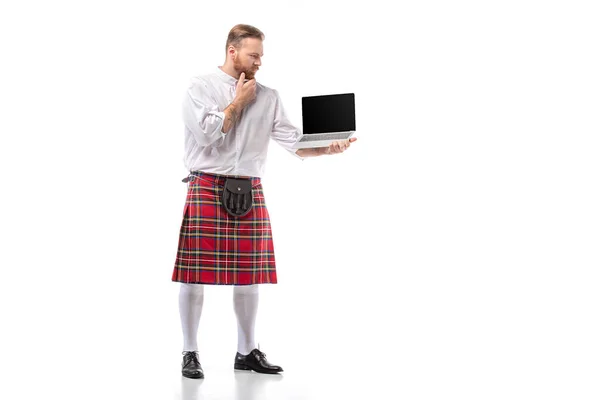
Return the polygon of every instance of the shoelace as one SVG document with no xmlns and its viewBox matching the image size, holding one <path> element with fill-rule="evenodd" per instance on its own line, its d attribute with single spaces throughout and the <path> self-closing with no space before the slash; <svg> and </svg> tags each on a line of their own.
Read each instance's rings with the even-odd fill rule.
<svg viewBox="0 0 600 400">
<path fill-rule="evenodd" d="M 258 352 L 259 356 L 262 360 L 266 360 L 266 354 L 261 351 L 258 348 L 257 350 L 257 354 Z"/>
<path fill-rule="evenodd" d="M 185 356 L 185 366 L 189 365 L 191 361 L 192 362 L 193 361 L 199 364 L 198 356 L 197 352 L 185 352 L 181 353 Z"/>
<path fill-rule="evenodd" d="M 266 359 L 266 353 L 262 352 L 260 349 L 260 343 L 257 343 L 257 348 L 259 355 L 260 353 L 260 358 L 264 360 Z"/>
</svg>

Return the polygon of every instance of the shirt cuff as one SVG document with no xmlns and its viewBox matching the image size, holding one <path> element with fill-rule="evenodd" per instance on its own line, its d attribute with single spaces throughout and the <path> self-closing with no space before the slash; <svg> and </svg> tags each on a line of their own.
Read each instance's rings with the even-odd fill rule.
<svg viewBox="0 0 600 400">
<path fill-rule="evenodd" d="M 288 150 L 293 156 L 301 160 L 305 160 L 305 157 L 300 156 L 297 154 L 295 153 L 300 149 L 292 149 Z"/>
<path fill-rule="evenodd" d="M 225 113 L 221 111 L 210 111 L 209 110 L 208 115 L 213 115 L 219 119 L 218 127 L 218 131 L 220 132 L 223 137 L 226 133 L 222 132 L 223 124 L 224 126 Z"/>
</svg>

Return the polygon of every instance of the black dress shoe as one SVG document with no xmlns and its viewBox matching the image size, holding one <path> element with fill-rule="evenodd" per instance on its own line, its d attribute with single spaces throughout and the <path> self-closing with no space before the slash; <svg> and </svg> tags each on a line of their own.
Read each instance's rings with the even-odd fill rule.
<svg viewBox="0 0 600 400">
<path fill-rule="evenodd" d="M 274 374 L 284 371 L 280 366 L 273 365 L 269 363 L 266 359 L 266 354 L 257 349 L 253 349 L 251 353 L 245 356 L 237 352 L 235 358 L 234 369 L 239 370 L 251 370 L 255 371 L 259 373 Z"/>
<path fill-rule="evenodd" d="M 193 351 L 188 351 L 184 352 L 183 351 L 182 373 L 184 377 L 195 379 L 199 379 L 204 378 L 204 374 L 201 365 L 199 361 L 197 352 Z"/>
</svg>

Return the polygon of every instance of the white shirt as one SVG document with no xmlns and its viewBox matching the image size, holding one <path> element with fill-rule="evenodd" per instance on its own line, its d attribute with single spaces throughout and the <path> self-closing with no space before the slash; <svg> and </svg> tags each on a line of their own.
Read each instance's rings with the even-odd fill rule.
<svg viewBox="0 0 600 400">
<path fill-rule="evenodd" d="M 302 159 L 292 147 L 301 134 L 299 129 L 290 123 L 285 114 L 281 100 L 276 90 L 257 83 L 255 100 L 242 110 L 240 118 L 227 134 L 222 131 L 225 116 L 223 110 L 235 99 L 237 80 L 218 68 L 212 73 L 192 78 L 183 103 L 183 118 L 185 126 L 185 147 L 184 165 L 190 171 L 200 171 L 217 174 L 262 177 L 264 173 L 269 140 L 272 139 L 295 156 Z"/>
</svg>

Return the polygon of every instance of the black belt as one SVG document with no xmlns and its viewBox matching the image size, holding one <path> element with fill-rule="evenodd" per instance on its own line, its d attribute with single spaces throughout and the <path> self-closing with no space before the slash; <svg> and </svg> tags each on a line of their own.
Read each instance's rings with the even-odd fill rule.
<svg viewBox="0 0 600 400">
<path fill-rule="evenodd" d="M 225 181 L 224 182 L 221 198 L 221 202 L 228 214 L 234 217 L 242 217 L 248 214 L 251 210 L 253 206 L 253 201 L 252 178 L 235 178 L 224 176 Z M 199 171 L 191 171 L 189 175 L 181 181 L 186 183 L 194 179 L 192 177 L 199 177 L 203 173 Z"/>
</svg>

